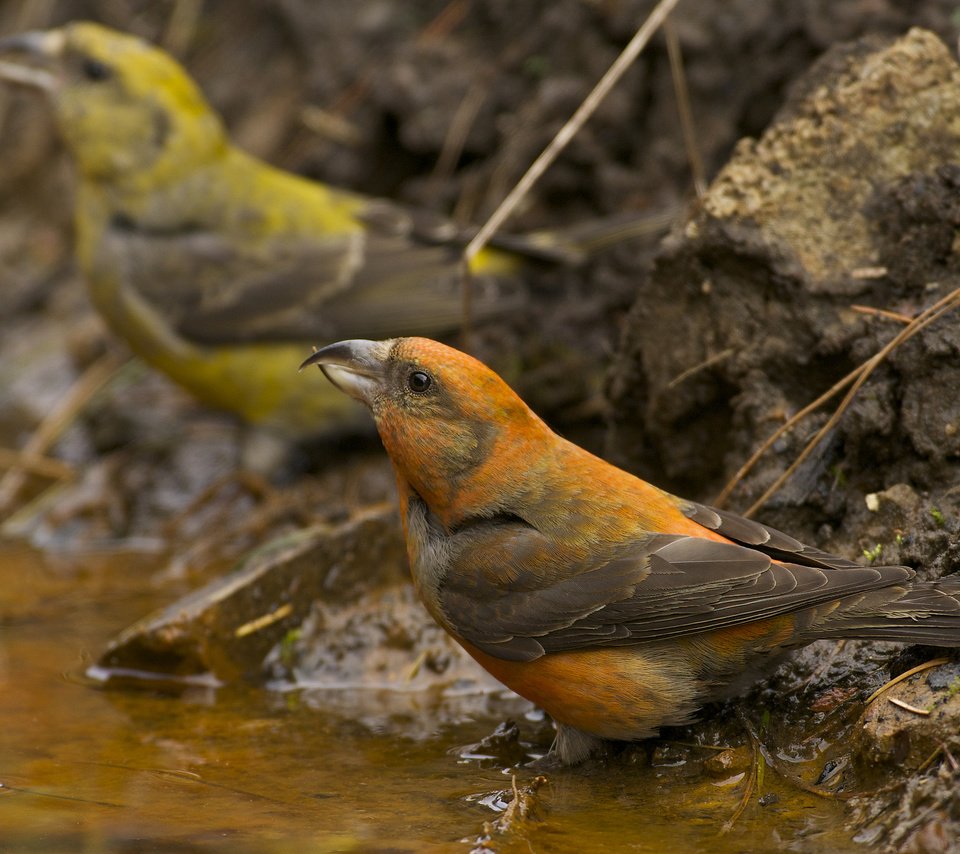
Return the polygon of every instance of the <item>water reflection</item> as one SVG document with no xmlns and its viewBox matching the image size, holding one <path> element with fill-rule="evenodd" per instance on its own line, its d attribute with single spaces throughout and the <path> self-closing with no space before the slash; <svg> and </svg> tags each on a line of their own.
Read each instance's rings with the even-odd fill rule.
<svg viewBox="0 0 960 854">
<path fill-rule="evenodd" d="M 282 692 L 245 685 L 208 686 L 96 688 L 82 675 L 109 637 L 136 618 L 186 591 L 153 585 L 154 558 L 128 554 L 55 560 L 10 545 L 0 551 L 0 692 L 4 725 L 0 729 L 0 850 L 41 852 L 214 851 L 470 851 L 484 836 L 484 827 L 510 800 L 513 773 L 521 785 L 536 772 L 507 768 L 476 747 L 505 718 L 514 716 L 520 723 L 521 756 L 542 750 L 550 741 L 546 726 L 523 702 L 498 690 L 473 691 L 467 696 L 353 689 L 336 691 L 288 684 Z M 494 850 L 569 852 L 605 847 L 631 851 L 765 849 L 777 844 L 793 850 L 855 850 L 838 825 L 842 806 L 784 788 L 775 780 L 780 802 L 751 810 L 732 834 L 718 839 L 717 831 L 736 805 L 740 790 L 707 780 L 683 780 L 682 769 L 638 763 L 549 772 L 540 792 L 537 817 L 516 834 L 491 838 L 485 845 Z"/>
</svg>

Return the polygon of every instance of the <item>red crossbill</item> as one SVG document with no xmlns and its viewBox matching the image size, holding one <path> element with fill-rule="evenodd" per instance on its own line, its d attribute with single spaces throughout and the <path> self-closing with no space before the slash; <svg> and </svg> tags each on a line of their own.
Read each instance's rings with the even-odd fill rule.
<svg viewBox="0 0 960 854">
<path fill-rule="evenodd" d="M 95 308 L 136 353 L 206 402 L 293 437 L 321 434 L 356 415 L 356 409 L 318 374 L 304 381 L 291 372 L 308 343 L 359 334 L 439 336 L 457 331 L 462 317 L 461 251 L 471 233 L 436 215 L 313 182 L 270 166 L 232 146 L 223 123 L 185 70 L 164 51 L 138 38 L 91 23 L 76 22 L 48 31 L 25 33 L 0 40 L 0 53 L 25 53 L 42 64 L 36 69 L 0 63 L 0 77 L 41 89 L 47 95 L 59 132 L 77 168 L 76 250 Z M 498 237 L 470 263 L 476 277 L 472 313 L 477 320 L 517 308 L 522 294 L 516 276 L 530 260 L 572 261 L 604 245 L 657 229 L 648 218 L 624 216 L 571 228 L 565 233 Z"/>
<path fill-rule="evenodd" d="M 760 523 L 668 494 L 558 436 L 489 368 L 466 354 L 425 338 L 403 338 L 385 341 L 349 340 L 322 348 L 303 363 L 318 364 L 333 384 L 369 407 L 396 473 L 403 524 L 415 588 L 433 618 L 497 679 L 551 714 L 558 728 L 557 748 L 561 761 L 579 762 L 604 739 L 635 740 L 653 735 L 660 726 L 687 723 L 704 702 L 739 692 L 790 649 L 823 638 L 861 638 L 960 647 L 960 574 L 929 582 L 914 581 L 915 571 L 903 566 L 862 566 L 811 547 Z"/>
</svg>

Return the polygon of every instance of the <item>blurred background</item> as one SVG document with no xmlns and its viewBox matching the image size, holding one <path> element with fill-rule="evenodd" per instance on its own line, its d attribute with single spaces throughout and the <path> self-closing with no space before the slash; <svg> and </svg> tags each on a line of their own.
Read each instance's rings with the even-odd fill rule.
<svg viewBox="0 0 960 854">
<path fill-rule="evenodd" d="M 94 20 L 157 42 L 182 61 L 226 122 L 233 140 L 247 151 L 306 176 L 442 212 L 463 223 L 481 223 L 545 146 L 624 46 L 654 4 L 643 0 L 568 0 L 517 4 L 506 0 L 457 0 L 402 3 L 389 0 L 258 0 L 125 3 L 41 0 L 8 0 L 0 5 L 0 32 L 6 34 L 81 19 Z M 698 148 L 709 177 L 742 136 L 758 136 L 783 101 L 787 88 L 830 44 L 868 33 L 895 35 L 914 25 L 930 28 L 953 45 L 959 24 L 956 4 L 945 0 L 850 0 L 826 2 L 699 0 L 682 4 L 673 22 L 683 53 Z M 567 224 L 586 217 L 632 210 L 654 212 L 691 195 L 691 180 L 664 41 L 659 35 L 537 187 L 509 227 L 518 230 Z M 0 174 L 0 266 L 4 279 L 0 306 L 3 316 L 40 305 L 69 264 L 70 181 L 42 99 L 5 85 L 0 92 L 2 163 Z"/>
</svg>

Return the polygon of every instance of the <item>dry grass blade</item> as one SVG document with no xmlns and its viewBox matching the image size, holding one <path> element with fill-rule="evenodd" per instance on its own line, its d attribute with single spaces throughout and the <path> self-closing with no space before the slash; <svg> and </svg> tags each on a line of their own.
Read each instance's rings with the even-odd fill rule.
<svg viewBox="0 0 960 854">
<path fill-rule="evenodd" d="M 473 0 L 451 0 L 419 34 L 417 41 L 422 43 L 445 38 L 463 22 L 470 10 Z"/>
<path fill-rule="evenodd" d="M 461 347 L 469 352 L 471 309 L 469 262 L 482 250 L 556 158 L 575 136 L 614 86 L 640 54 L 652 36 L 662 25 L 679 0 L 661 0 L 597 84 L 507 195 L 464 249 L 461 268 L 462 314 Z"/>
<path fill-rule="evenodd" d="M 305 105 L 300 112 L 300 121 L 306 128 L 320 137 L 344 146 L 357 148 L 363 144 L 364 138 L 360 129 L 353 123 L 343 116 L 329 111 L 314 105 Z"/>
<path fill-rule="evenodd" d="M 680 44 L 671 20 L 669 18 L 664 21 L 664 30 L 671 72 L 684 143 L 690 167 L 695 193 L 698 198 L 702 197 L 706 189 L 705 170 L 697 142 Z"/>
<path fill-rule="evenodd" d="M 926 662 L 908 670 L 886 683 L 875 691 L 866 701 L 864 707 L 868 706 L 889 689 L 916 674 L 941 665 L 949 663 L 949 659 L 945 657 L 940 657 Z"/>
<path fill-rule="evenodd" d="M 195 36 L 203 7 L 203 0 L 175 0 L 162 41 L 165 48 L 175 56 L 182 57 L 186 54 Z"/>
<path fill-rule="evenodd" d="M 218 478 L 203 488 L 197 496 L 190 501 L 188 505 L 165 523 L 163 527 L 166 537 L 173 538 L 179 533 L 183 527 L 194 520 L 206 506 L 213 503 L 213 499 L 229 486 L 244 491 L 261 503 L 277 497 L 276 492 L 266 479 L 259 474 L 245 470 L 237 470 Z"/>
<path fill-rule="evenodd" d="M 945 743 L 940 743 L 935 749 L 917 768 L 914 774 L 920 774 L 926 771 L 935 761 L 942 754 L 945 760 L 949 764 L 951 772 L 956 773 L 960 768 L 960 764 L 953 756 Z"/>
<path fill-rule="evenodd" d="M 69 464 L 57 459 L 43 456 L 27 456 L 23 452 L 8 448 L 0 448 L 0 468 L 7 469 L 19 467 L 30 473 L 57 480 L 74 478 L 76 472 L 75 468 Z"/>
<path fill-rule="evenodd" d="M 863 368 L 862 364 L 836 383 L 827 391 L 796 413 L 783 424 L 760 445 L 729 481 L 713 501 L 716 506 L 723 507 L 733 490 L 774 443 L 810 413 L 828 401 L 856 379 Z"/>
<path fill-rule="evenodd" d="M 934 750 L 917 768 L 914 773 L 917 775 L 921 774 L 929 768 L 936 760 L 941 753 L 944 752 L 944 745 L 942 744 L 937 746 Z"/>
<path fill-rule="evenodd" d="M 740 801 L 730 818 L 725 822 L 718 835 L 724 835 L 732 829 L 747 807 L 756 788 L 758 765 L 761 759 L 757 743 L 751 738 L 753 753 L 750 769 L 745 780 L 744 789 Z"/>
<path fill-rule="evenodd" d="M 950 751 L 946 745 L 940 745 L 950 765 L 953 772 L 956 773 L 960 768 L 960 764 Z"/>
<path fill-rule="evenodd" d="M 858 376 L 835 411 L 819 431 L 815 434 L 795 460 L 788 467 L 746 512 L 748 517 L 757 511 L 782 485 L 810 455 L 820 442 L 838 422 L 856 394 L 876 368 L 881 364 L 894 349 L 943 315 L 960 305 L 960 287 L 921 314 L 901 331 L 873 357 L 864 364 Z"/>
<path fill-rule="evenodd" d="M 462 23 L 470 9 L 471 0 L 451 0 L 421 31 L 417 37 L 417 43 L 423 43 L 446 37 Z M 364 101 L 373 84 L 374 76 L 371 64 L 359 72 L 353 82 L 332 99 L 325 112 L 339 116 L 349 115 Z"/>
<path fill-rule="evenodd" d="M 692 376 L 732 356 L 736 351 L 732 348 L 728 348 L 683 371 L 671 380 L 667 385 L 668 390 L 674 388 Z"/>
<path fill-rule="evenodd" d="M 471 86 L 458 107 L 449 127 L 430 179 L 439 182 L 447 180 L 452 174 L 462 154 L 471 129 L 487 96 L 488 86 L 487 81 L 478 81 Z"/>
<path fill-rule="evenodd" d="M 851 304 L 850 308 L 855 312 L 872 316 L 880 317 L 905 324 L 909 324 L 913 321 L 913 317 L 889 310 L 858 304 Z"/>
<path fill-rule="evenodd" d="M 953 773 L 957 773 L 960 768 L 960 764 L 950 751 L 945 743 L 941 747 Z"/>
<path fill-rule="evenodd" d="M 914 706 L 898 698 L 892 697 L 888 697 L 888 702 L 898 707 L 917 715 L 924 716 L 929 716 L 931 713 L 929 709 L 925 709 Z"/>
<path fill-rule="evenodd" d="M 290 800 L 283 800 L 253 791 L 230 786 L 207 779 L 198 773 L 182 769 L 170 769 L 123 763 L 92 760 L 75 760 L 76 764 L 115 769 L 133 774 L 145 773 L 174 779 L 207 787 L 234 793 L 246 797 L 278 804 L 290 804 Z"/>
<path fill-rule="evenodd" d="M 0 782 L 0 791 L 8 791 L 43 799 L 50 799 L 115 808 L 124 808 L 126 804 L 98 800 L 22 787 Z"/>
<path fill-rule="evenodd" d="M 128 359 L 109 351 L 86 369 L 59 403 L 41 422 L 26 443 L 21 452 L 24 462 L 9 469 L 0 481 L 0 513 L 5 513 L 16 497 L 25 482 L 30 461 L 42 456 L 72 422 L 87 403 Z"/>
<path fill-rule="evenodd" d="M 680 0 L 661 0 L 657 5 L 598 83 L 538 157 L 465 248 L 464 256 L 468 263 L 481 251 L 559 154 L 570 142 L 638 56 L 675 6 Z"/>
<path fill-rule="evenodd" d="M 808 456 L 827 432 L 833 427 L 856 393 L 877 366 L 898 346 L 944 314 L 960 305 L 960 289 L 956 289 L 915 318 L 876 354 L 844 377 L 825 392 L 790 418 L 760 445 L 729 481 L 715 499 L 714 504 L 722 507 L 733 490 L 776 441 L 804 418 L 852 383 L 854 384 L 831 418 L 811 440 L 797 459 L 757 501 L 743 514 L 748 516 L 755 512 L 783 483 Z"/>
<path fill-rule="evenodd" d="M 423 649 L 408 670 L 405 679 L 406 682 L 412 682 L 419 674 L 424 664 L 428 660 L 429 650 Z"/>
</svg>

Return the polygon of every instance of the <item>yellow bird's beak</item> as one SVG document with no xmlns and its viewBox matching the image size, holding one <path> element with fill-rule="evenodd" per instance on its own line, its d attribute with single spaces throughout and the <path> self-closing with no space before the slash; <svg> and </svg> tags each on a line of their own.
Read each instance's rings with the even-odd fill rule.
<svg viewBox="0 0 960 854">
<path fill-rule="evenodd" d="M 0 56 L 11 54 L 22 54 L 27 57 L 40 60 L 51 64 L 62 57 L 66 44 L 66 36 L 63 30 L 31 31 L 10 36 L 0 39 Z M 0 79 L 50 92 L 55 88 L 56 76 L 50 71 L 30 65 L 11 62 L 0 59 Z"/>
</svg>

